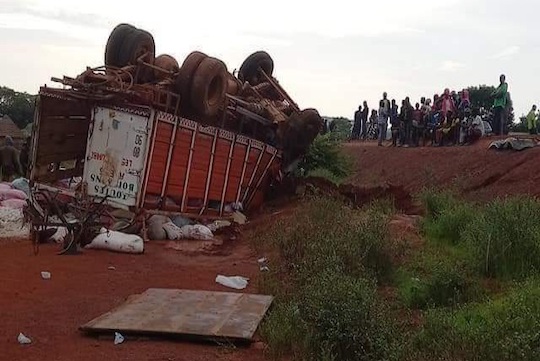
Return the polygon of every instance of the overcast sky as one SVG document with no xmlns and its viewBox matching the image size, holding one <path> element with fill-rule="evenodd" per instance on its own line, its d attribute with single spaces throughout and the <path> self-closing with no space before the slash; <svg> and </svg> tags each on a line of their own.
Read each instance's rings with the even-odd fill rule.
<svg viewBox="0 0 540 361">
<path fill-rule="evenodd" d="M 151 32 L 155 39 L 157 54 L 167 53 L 176 57 L 180 63 L 192 50 L 199 50 L 223 60 L 231 71 L 239 66 L 247 55 L 261 49 L 268 51 L 275 60 L 275 75 L 301 107 L 316 107 L 323 115 L 351 117 L 360 102 L 366 99 L 372 108 L 385 90 L 390 98 L 401 99 L 408 95 L 414 101 L 441 92 L 446 87 L 457 90 L 470 85 L 486 84 L 497 85 L 500 72 L 506 74 L 517 115 L 527 112 L 533 103 L 539 104 L 538 73 L 540 65 L 540 39 L 537 34 L 540 3 L 536 0 L 409 0 L 347 1 L 337 0 L 320 2 L 291 0 L 256 1 L 230 0 L 178 1 L 50 0 L 0 0 L 0 37 L 2 46 L 0 60 L 0 85 L 36 94 L 40 85 L 50 84 L 50 76 L 76 75 L 89 66 L 102 65 L 105 43 L 112 28 L 120 22 L 127 22 Z"/>
</svg>

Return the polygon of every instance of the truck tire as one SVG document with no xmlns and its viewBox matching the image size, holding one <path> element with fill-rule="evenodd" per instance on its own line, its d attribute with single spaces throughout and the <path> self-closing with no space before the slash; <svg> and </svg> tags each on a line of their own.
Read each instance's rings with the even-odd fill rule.
<svg viewBox="0 0 540 361">
<path fill-rule="evenodd" d="M 178 73 L 179 69 L 179 65 L 176 59 L 170 55 L 166 54 L 161 54 L 155 58 L 154 64 L 155 66 L 174 73 Z M 169 76 L 165 73 L 154 68 L 154 77 L 158 80 L 163 80 Z"/>
<path fill-rule="evenodd" d="M 200 64 L 193 76 L 190 99 L 192 107 L 203 117 L 210 117 L 216 115 L 225 99 L 227 83 L 227 70 L 225 64 L 221 61 L 215 58 L 207 57 Z"/>
<path fill-rule="evenodd" d="M 121 67 L 128 65 L 138 65 L 137 61 L 142 55 L 147 54 L 144 60 L 146 63 L 153 64 L 155 59 L 155 45 L 154 40 L 151 34 L 141 29 L 134 29 L 126 38 L 122 45 L 118 58 L 120 66 Z M 138 83 L 145 83 L 153 81 L 154 77 L 153 71 L 150 67 L 141 66 L 139 70 L 139 77 L 137 80 Z"/>
<path fill-rule="evenodd" d="M 203 53 L 198 51 L 194 51 L 187 56 L 184 61 L 179 71 L 175 84 L 176 91 L 182 96 L 186 98 L 189 98 L 194 73 L 202 62 L 202 61 L 208 57 L 207 55 Z"/>
<path fill-rule="evenodd" d="M 108 66 L 120 67 L 119 58 L 120 51 L 124 42 L 129 34 L 131 34 L 136 28 L 129 24 L 122 23 L 116 26 L 112 31 L 107 41 L 105 49 L 105 65 Z"/>
<path fill-rule="evenodd" d="M 273 72 L 274 66 L 273 60 L 267 52 L 263 51 L 258 51 L 248 56 L 242 64 L 239 70 L 238 74 L 238 78 L 243 82 L 247 81 L 253 86 L 257 85 L 265 80 L 258 71 L 259 67 L 263 69 L 268 76 L 272 76 Z"/>
</svg>

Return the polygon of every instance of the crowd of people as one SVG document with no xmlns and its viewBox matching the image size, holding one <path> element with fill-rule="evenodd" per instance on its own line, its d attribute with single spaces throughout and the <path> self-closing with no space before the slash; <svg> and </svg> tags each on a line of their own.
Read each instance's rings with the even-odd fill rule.
<svg viewBox="0 0 540 361">
<path fill-rule="evenodd" d="M 413 106 L 408 96 L 402 101 L 399 107 L 394 99 L 389 100 L 386 91 L 379 103 L 378 109 L 373 109 L 370 114 L 368 105 L 365 100 L 355 113 L 351 139 L 378 139 L 378 145 L 382 147 L 383 141 L 387 140 L 388 127 L 390 127 L 391 146 L 417 146 L 429 144 L 438 146 L 449 145 L 464 145 L 473 143 L 489 132 L 496 134 L 505 134 L 506 120 L 509 110 L 510 100 L 505 76 L 501 75 L 499 85 L 492 95 L 494 100 L 492 112 L 493 116 L 491 122 L 483 121 L 482 112 L 485 110 L 472 107 L 468 89 L 458 92 L 447 89 L 440 95 L 436 94 L 431 98 L 423 97 Z"/>
</svg>

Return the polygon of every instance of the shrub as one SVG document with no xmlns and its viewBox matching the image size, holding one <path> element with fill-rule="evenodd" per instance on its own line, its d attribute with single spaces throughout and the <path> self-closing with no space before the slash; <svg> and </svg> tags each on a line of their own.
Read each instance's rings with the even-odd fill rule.
<svg viewBox="0 0 540 361">
<path fill-rule="evenodd" d="M 297 304 L 293 302 L 285 302 L 283 303 L 278 303 L 271 310 L 261 325 L 261 335 L 271 347 L 269 348 L 268 353 L 273 359 L 278 359 L 288 354 L 302 355 L 303 351 L 303 340 L 305 337 L 305 330 L 300 315 L 299 309 Z"/>
<path fill-rule="evenodd" d="M 427 217 L 430 219 L 437 219 L 443 211 L 447 210 L 455 206 L 458 202 L 455 197 L 453 193 L 449 191 L 441 191 L 433 189 L 425 189 L 421 192 L 419 197 L 424 206 L 426 210 Z"/>
<path fill-rule="evenodd" d="M 424 329 L 417 337 L 415 344 L 417 359 L 430 359 L 503 361 L 532 360 L 540 360 L 540 284 L 536 281 L 530 281 L 518 287 L 508 296 L 481 304 L 468 306 L 460 310 L 453 312 L 438 310 L 428 312 Z"/>
<path fill-rule="evenodd" d="M 486 206 L 465 229 L 463 236 L 474 258 L 476 268 L 489 277 L 523 278 L 532 275 L 537 274 L 540 269 L 540 203 L 533 199 L 521 197 L 494 201 Z"/>
<path fill-rule="evenodd" d="M 328 179 L 336 183 L 340 182 L 351 174 L 353 164 L 351 158 L 344 153 L 340 141 L 332 138 L 330 134 L 325 134 L 317 137 L 311 145 L 302 162 L 300 163 L 299 168 L 303 170 L 303 175 L 326 176 L 331 175 Z"/>
<path fill-rule="evenodd" d="M 309 359 L 322 359 L 329 356 L 337 360 L 388 360 L 397 359 L 398 349 L 395 343 L 397 331 L 389 323 L 385 314 L 386 308 L 377 298 L 375 292 L 375 286 L 372 282 L 332 272 L 324 272 L 311 282 L 306 288 L 300 310 L 307 326 L 307 343 Z"/>
<path fill-rule="evenodd" d="M 469 301 L 474 295 L 472 283 L 468 277 L 469 275 L 460 262 L 453 262 L 437 260 L 421 273 L 413 275 L 409 274 L 402 275 L 402 280 L 400 284 L 399 290 L 401 298 L 408 307 L 421 309 L 428 308 L 446 306 L 453 306 L 463 302 Z"/>
<path fill-rule="evenodd" d="M 265 238 L 280 254 L 280 261 L 269 266 L 278 268 L 264 276 L 264 286 L 276 291 L 276 283 L 283 285 L 277 295 L 275 308 L 264 323 L 262 334 L 269 345 L 271 356 L 279 357 L 285 353 L 292 353 L 298 357 L 301 353 L 306 360 L 392 360 L 399 350 L 398 337 L 392 333 L 395 328 L 384 311 L 386 307 L 376 294 L 376 284 L 386 279 L 391 272 L 390 251 L 386 226 L 388 217 L 374 209 L 363 212 L 355 211 L 336 200 L 325 198 L 315 198 L 304 203 L 303 207 L 294 216 L 270 229 Z"/>
<path fill-rule="evenodd" d="M 434 207 L 439 207 L 436 217 L 428 217 L 423 223 L 423 230 L 430 240 L 437 240 L 447 242 L 451 244 L 457 244 L 461 242 L 463 237 L 463 233 L 470 222 L 474 221 L 477 211 L 472 205 L 465 203 L 457 203 L 452 201 L 446 204 L 433 206 Z"/>
</svg>

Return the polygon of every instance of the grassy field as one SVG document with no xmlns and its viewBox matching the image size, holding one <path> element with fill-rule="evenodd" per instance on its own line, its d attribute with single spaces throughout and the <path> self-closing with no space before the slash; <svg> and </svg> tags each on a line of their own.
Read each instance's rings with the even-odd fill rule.
<svg viewBox="0 0 540 361">
<path fill-rule="evenodd" d="M 264 273 L 260 281 L 261 292 L 276 295 L 276 301 L 261 327 L 261 334 L 268 347 L 268 356 L 272 359 L 292 358 L 299 360 L 540 360 L 540 235 L 540 203 L 530 198 L 511 198 L 480 205 L 463 202 L 453 194 L 426 190 L 420 196 L 426 214 L 416 226 L 423 241 L 421 246 L 407 251 L 408 257 L 402 257 L 404 245 L 397 242 L 388 225 L 395 212 L 389 200 L 373 203 L 361 209 L 353 209 L 337 200 L 317 197 L 304 200 L 294 213 L 254 237 L 256 249 L 270 256 L 270 272 Z"/>
</svg>

